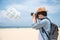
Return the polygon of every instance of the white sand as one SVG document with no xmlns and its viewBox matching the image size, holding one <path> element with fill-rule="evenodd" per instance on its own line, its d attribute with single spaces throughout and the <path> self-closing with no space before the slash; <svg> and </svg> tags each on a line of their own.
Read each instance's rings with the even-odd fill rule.
<svg viewBox="0 0 60 40">
<path fill-rule="evenodd" d="M 38 40 L 39 32 L 40 31 L 30 28 L 6 28 L 4 29 L 0 29 L 0 40 Z M 60 36 L 59 34 L 58 40 L 60 40 L 59 36 L 60 38 Z M 60 32 L 59 33 L 60 35 Z"/>
</svg>

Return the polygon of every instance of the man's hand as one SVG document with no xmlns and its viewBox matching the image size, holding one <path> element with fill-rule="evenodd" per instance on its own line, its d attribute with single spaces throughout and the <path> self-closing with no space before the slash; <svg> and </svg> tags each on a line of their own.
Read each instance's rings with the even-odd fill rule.
<svg viewBox="0 0 60 40">
<path fill-rule="evenodd" d="M 35 16 L 35 14 L 33 14 L 32 18 L 34 24 L 35 22 L 36 24 L 37 20 Z"/>
</svg>

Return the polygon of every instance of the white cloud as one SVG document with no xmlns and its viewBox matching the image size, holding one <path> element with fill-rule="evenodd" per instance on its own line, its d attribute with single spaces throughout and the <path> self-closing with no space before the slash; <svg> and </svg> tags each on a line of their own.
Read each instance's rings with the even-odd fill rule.
<svg viewBox="0 0 60 40">
<path fill-rule="evenodd" d="M 5 14 L 8 18 L 13 19 L 20 19 L 21 17 L 21 13 L 14 8 L 12 7 L 7 9 Z"/>
<path fill-rule="evenodd" d="M 12 21 L 17 21 L 21 19 L 21 12 L 20 12 L 14 8 L 13 7 L 9 7 L 11 8 L 7 8 L 6 10 L 1 10 L 0 15 L 0 19 L 3 18 L 5 19 L 6 18 Z M 1 21 L 2 21 L 2 20 L 1 19 Z"/>
</svg>

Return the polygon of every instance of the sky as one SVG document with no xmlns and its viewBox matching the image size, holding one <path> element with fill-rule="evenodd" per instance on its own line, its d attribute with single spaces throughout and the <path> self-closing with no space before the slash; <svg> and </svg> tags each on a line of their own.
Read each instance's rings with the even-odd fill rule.
<svg viewBox="0 0 60 40">
<path fill-rule="evenodd" d="M 59 26 L 60 26 L 60 0 L 0 0 L 0 26 L 31 26 L 33 22 L 32 21 L 32 17 L 30 16 L 31 12 L 34 12 L 35 13 L 39 7 L 45 7 L 48 13 L 48 17 L 49 17 L 51 21 Z"/>
</svg>

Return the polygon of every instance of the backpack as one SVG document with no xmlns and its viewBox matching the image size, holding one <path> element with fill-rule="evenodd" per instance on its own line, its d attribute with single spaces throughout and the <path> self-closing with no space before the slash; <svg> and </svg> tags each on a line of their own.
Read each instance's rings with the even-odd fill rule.
<svg viewBox="0 0 60 40">
<path fill-rule="evenodd" d="M 49 36 L 43 27 L 42 28 L 42 29 L 45 33 L 47 36 L 49 40 L 57 40 L 58 36 L 58 30 L 59 32 L 58 27 L 58 26 L 50 21 L 51 20 L 47 18 L 50 22 L 50 31 Z"/>
</svg>

